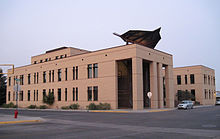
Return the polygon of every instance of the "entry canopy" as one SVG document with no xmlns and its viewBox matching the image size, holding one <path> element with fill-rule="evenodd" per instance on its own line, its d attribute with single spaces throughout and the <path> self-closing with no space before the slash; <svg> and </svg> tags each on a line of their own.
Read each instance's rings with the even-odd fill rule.
<svg viewBox="0 0 220 139">
<path fill-rule="evenodd" d="M 129 43 L 138 44 L 154 49 L 156 45 L 159 41 L 161 38 L 160 33 L 160 29 L 162 28 L 159 28 L 153 31 L 149 31 L 135 30 L 130 30 L 127 32 L 121 35 L 120 35 L 116 33 L 112 33 L 117 36 L 118 36 L 124 40 L 127 44 Z"/>
</svg>

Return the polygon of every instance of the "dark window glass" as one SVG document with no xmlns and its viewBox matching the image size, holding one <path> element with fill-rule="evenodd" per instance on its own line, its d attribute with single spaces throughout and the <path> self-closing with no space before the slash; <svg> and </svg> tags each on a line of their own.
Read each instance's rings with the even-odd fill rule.
<svg viewBox="0 0 220 139">
<path fill-rule="evenodd" d="M 93 76 L 94 78 L 98 78 L 98 64 L 93 64 Z"/>
<path fill-rule="evenodd" d="M 19 98 L 20 101 L 23 101 L 23 91 L 20 91 Z"/>
<path fill-rule="evenodd" d="M 11 86 L 11 77 L 9 77 L 9 81 L 7 82 L 9 82 L 9 86 Z"/>
<path fill-rule="evenodd" d="M 208 76 L 208 84 L 210 84 L 210 76 Z"/>
<path fill-rule="evenodd" d="M 88 67 L 88 78 L 92 78 L 92 64 L 89 64 Z"/>
<path fill-rule="evenodd" d="M 93 88 L 94 90 L 93 91 L 93 95 L 94 101 L 98 101 L 98 86 L 94 86 Z"/>
<path fill-rule="evenodd" d="M 34 61 L 34 64 L 37 64 L 37 61 Z"/>
<path fill-rule="evenodd" d="M 44 60 L 40 60 L 40 63 L 44 62 L 42 61 Z"/>
<path fill-rule="evenodd" d="M 68 73 L 68 69 L 66 67 L 65 72 L 65 79 L 67 82 L 68 75 L 67 77 Z"/>
<path fill-rule="evenodd" d="M 193 84 L 195 83 L 194 74 L 190 74 L 190 83 Z"/>
<path fill-rule="evenodd" d="M 88 101 L 92 101 L 92 87 L 88 87 Z"/>
<path fill-rule="evenodd" d="M 8 101 L 10 101 L 10 90 L 8 93 Z"/>
<path fill-rule="evenodd" d="M 207 78 L 207 77 L 204 73 L 204 84 L 206 84 Z"/>
<path fill-rule="evenodd" d="M 78 66 L 76 66 L 76 80 L 78 80 Z"/>
<path fill-rule="evenodd" d="M 43 89 L 43 100 L 46 96 L 46 89 Z"/>
<path fill-rule="evenodd" d="M 195 90 L 193 88 L 191 91 L 191 100 L 194 101 L 195 101 Z"/>
<path fill-rule="evenodd" d="M 181 75 L 177 75 L 177 85 L 181 85 Z"/>
<path fill-rule="evenodd" d="M 39 75 L 37 71 L 37 73 L 37 84 L 38 82 Z"/>
<path fill-rule="evenodd" d="M 57 55 L 55 59 L 58 59 L 60 57 L 58 56 Z"/>
<path fill-rule="evenodd" d="M 35 96 L 36 94 L 34 89 L 34 91 L 34 102 L 35 100 Z"/>
<path fill-rule="evenodd" d="M 49 61 L 47 60 L 49 59 L 45 59 L 45 62 Z"/>
<path fill-rule="evenodd" d="M 49 82 L 51 82 L 51 71 L 49 71 Z"/>
<path fill-rule="evenodd" d="M 209 89 L 209 99 L 211 99 L 211 91 Z"/>
<path fill-rule="evenodd" d="M 59 88 L 58 91 L 58 101 L 61 101 L 61 88 Z"/>
<path fill-rule="evenodd" d="M 73 101 L 75 101 L 75 88 L 73 88 L 73 92 L 72 97 L 73 95 Z"/>
<path fill-rule="evenodd" d="M 20 85 L 24 85 L 24 75 L 20 75 Z"/>
<path fill-rule="evenodd" d="M 30 101 L 30 90 L 28 90 L 28 101 Z"/>
<path fill-rule="evenodd" d="M 67 101 L 67 88 L 65 88 L 65 101 Z"/>
<path fill-rule="evenodd" d="M 52 93 L 54 97 L 54 89 L 52 89 Z"/>
<path fill-rule="evenodd" d="M 61 81 L 61 69 L 58 69 L 58 81 Z"/>
<path fill-rule="evenodd" d="M 34 73 L 34 85 L 36 82 L 36 73 Z"/>
<path fill-rule="evenodd" d="M 36 101 L 38 101 L 38 91 L 37 89 Z"/>
<path fill-rule="evenodd" d="M 187 84 L 187 75 L 185 75 L 185 84 Z"/>
<path fill-rule="evenodd" d="M 78 87 L 76 87 L 76 101 L 78 101 Z"/>
<path fill-rule="evenodd" d="M 75 80 L 75 67 L 73 67 L 73 80 Z"/>
<path fill-rule="evenodd" d="M 43 83 L 46 83 L 46 71 L 44 71 L 43 74 Z"/>
<path fill-rule="evenodd" d="M 52 70 L 52 82 L 54 82 L 54 70 Z"/>
</svg>

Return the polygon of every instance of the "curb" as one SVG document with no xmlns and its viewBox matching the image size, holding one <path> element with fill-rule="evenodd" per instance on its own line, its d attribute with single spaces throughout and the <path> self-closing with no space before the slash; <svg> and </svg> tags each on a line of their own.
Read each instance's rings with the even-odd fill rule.
<svg viewBox="0 0 220 139">
<path fill-rule="evenodd" d="M 41 122 L 41 120 L 24 120 L 20 121 L 6 121 L 0 122 L 0 126 L 2 124 L 10 124 L 23 123 L 36 122 Z"/>
</svg>

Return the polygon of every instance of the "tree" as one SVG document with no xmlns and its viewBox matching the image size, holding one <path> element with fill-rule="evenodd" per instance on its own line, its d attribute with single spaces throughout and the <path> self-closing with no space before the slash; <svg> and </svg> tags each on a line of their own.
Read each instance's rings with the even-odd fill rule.
<svg viewBox="0 0 220 139">
<path fill-rule="evenodd" d="M 0 106 L 1 105 L 5 103 L 6 103 L 6 90 L 7 84 L 6 80 L 7 80 L 6 76 L 3 74 L 0 74 Z M 3 72 L 1 68 L 0 71 L 0 73 L 2 73 Z"/>
<path fill-rule="evenodd" d="M 49 94 L 44 96 L 43 101 L 43 103 L 45 103 L 49 105 L 52 105 L 54 102 L 54 94 L 50 92 L 49 93 Z"/>
<path fill-rule="evenodd" d="M 181 90 L 177 92 L 177 95 L 178 101 L 187 100 L 191 100 L 192 98 L 192 96 L 190 92 L 188 91 L 183 91 Z"/>
</svg>

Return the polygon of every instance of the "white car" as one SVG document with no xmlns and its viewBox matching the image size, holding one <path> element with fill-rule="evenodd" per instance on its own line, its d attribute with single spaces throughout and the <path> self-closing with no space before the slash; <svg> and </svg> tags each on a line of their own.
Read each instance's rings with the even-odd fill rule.
<svg viewBox="0 0 220 139">
<path fill-rule="evenodd" d="M 190 109 L 188 108 L 193 109 L 193 102 L 190 100 L 186 100 L 182 101 L 179 105 L 178 103 L 178 109 Z"/>
<path fill-rule="evenodd" d="M 218 100 L 216 100 L 216 105 L 220 105 L 220 99 Z"/>
</svg>

